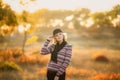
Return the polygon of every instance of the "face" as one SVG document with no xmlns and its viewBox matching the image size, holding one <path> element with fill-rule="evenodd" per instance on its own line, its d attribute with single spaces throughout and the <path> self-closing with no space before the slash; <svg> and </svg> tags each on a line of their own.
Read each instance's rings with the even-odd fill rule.
<svg viewBox="0 0 120 80">
<path fill-rule="evenodd" d="M 63 37 L 63 33 L 60 32 L 60 33 L 55 34 L 54 37 L 57 42 L 59 42 L 63 41 L 64 35 Z"/>
</svg>

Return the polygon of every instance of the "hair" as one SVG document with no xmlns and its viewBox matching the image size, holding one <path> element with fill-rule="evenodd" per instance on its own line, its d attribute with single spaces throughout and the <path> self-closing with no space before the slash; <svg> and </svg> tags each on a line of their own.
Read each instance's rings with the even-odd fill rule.
<svg viewBox="0 0 120 80">
<path fill-rule="evenodd" d="M 67 33 L 62 33 L 63 35 L 63 41 L 67 41 Z M 54 39 L 56 38 L 53 39 L 53 44 L 56 44 L 58 42 Z"/>
</svg>

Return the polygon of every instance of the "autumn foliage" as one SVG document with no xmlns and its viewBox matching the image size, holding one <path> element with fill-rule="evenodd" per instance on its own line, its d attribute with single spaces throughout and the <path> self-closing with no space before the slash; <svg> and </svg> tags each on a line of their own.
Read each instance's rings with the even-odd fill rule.
<svg viewBox="0 0 120 80">
<path fill-rule="evenodd" d="M 22 54 L 21 49 L 17 48 L 8 48 L 4 50 L 1 50 L 0 53 L 0 62 L 8 61 L 17 62 L 15 63 L 20 63 L 24 64 L 22 63 L 27 64 L 46 64 L 48 62 L 48 58 L 47 57 L 43 57 L 41 58 L 42 55 L 36 56 L 30 56 Z"/>
</svg>

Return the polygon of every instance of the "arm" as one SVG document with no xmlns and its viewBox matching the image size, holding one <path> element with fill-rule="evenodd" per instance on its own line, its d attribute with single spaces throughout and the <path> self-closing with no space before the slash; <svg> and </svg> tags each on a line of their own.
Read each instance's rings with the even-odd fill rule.
<svg viewBox="0 0 120 80">
<path fill-rule="evenodd" d="M 48 54 L 52 51 L 53 45 L 48 46 L 50 42 L 52 39 L 52 37 L 48 37 L 42 47 L 40 53 L 44 55 L 47 54 Z"/>
<path fill-rule="evenodd" d="M 69 45 L 66 51 L 66 54 L 65 59 L 62 65 L 58 71 L 56 75 L 59 76 L 63 74 L 68 66 L 69 65 L 72 53 L 72 47 L 73 46 Z"/>
</svg>

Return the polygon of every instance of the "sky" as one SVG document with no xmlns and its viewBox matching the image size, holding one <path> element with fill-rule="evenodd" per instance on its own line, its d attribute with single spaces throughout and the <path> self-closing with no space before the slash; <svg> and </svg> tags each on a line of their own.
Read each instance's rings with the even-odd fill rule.
<svg viewBox="0 0 120 80">
<path fill-rule="evenodd" d="M 109 10 L 114 6 L 118 4 L 120 4 L 120 0 L 36 0 L 35 2 L 26 4 L 26 6 L 24 6 L 24 7 L 19 4 L 19 0 L 3 0 L 3 2 L 8 3 L 11 7 L 12 9 L 18 12 L 21 12 L 22 10 L 26 10 L 30 12 L 33 12 L 40 9 L 45 8 L 53 10 L 62 9 L 66 9 L 73 10 L 77 8 L 87 8 L 91 10 L 91 12 L 93 12 L 104 11 Z M 27 1 L 30 1 L 28 0 L 23 0 L 25 4 Z"/>
</svg>

